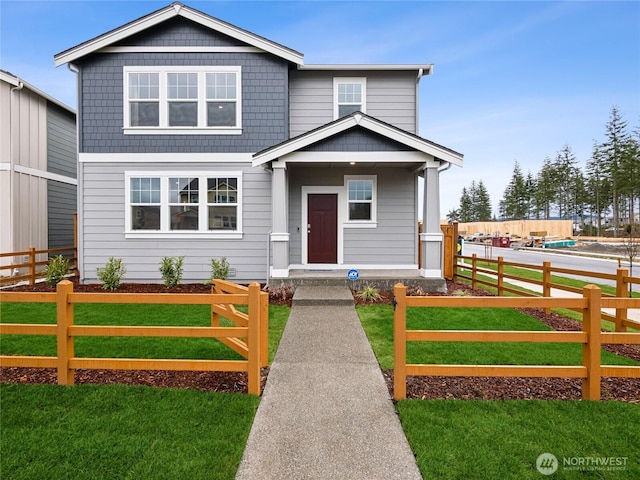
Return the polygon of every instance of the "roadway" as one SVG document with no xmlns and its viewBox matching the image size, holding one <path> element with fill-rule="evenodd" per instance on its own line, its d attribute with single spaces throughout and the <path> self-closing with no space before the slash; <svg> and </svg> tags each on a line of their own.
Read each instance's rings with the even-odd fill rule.
<svg viewBox="0 0 640 480">
<path fill-rule="evenodd" d="M 564 254 L 549 251 L 545 249 L 519 249 L 494 247 L 465 242 L 463 246 L 463 256 L 470 256 L 475 253 L 480 258 L 486 258 L 497 260 L 500 256 L 505 261 L 509 262 L 529 264 L 542 266 L 544 261 L 550 261 L 552 267 L 563 268 L 592 272 L 603 273 L 615 275 L 618 268 L 618 260 Z M 610 285 L 615 286 L 615 281 L 593 278 L 594 283 Z M 585 280 L 586 275 L 576 276 L 561 274 L 565 276 Z M 627 261 L 621 260 L 621 267 L 629 269 Z M 640 264 L 636 263 L 634 276 L 638 276 L 637 272 L 640 270 Z"/>
</svg>

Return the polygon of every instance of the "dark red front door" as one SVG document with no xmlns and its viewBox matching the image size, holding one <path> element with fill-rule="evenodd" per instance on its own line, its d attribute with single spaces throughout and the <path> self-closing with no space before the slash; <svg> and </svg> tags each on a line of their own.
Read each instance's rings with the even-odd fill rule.
<svg viewBox="0 0 640 480">
<path fill-rule="evenodd" d="M 308 243 L 308 263 L 318 263 L 337 264 L 337 194 L 308 194 Z"/>
</svg>

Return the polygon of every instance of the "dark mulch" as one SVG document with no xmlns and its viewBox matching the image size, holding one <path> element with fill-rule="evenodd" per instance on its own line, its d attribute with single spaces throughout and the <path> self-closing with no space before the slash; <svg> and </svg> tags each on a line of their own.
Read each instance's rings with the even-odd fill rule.
<svg viewBox="0 0 640 480">
<path fill-rule="evenodd" d="M 407 381 L 407 398 L 425 399 L 429 398 L 446 399 L 558 399 L 581 399 L 581 381 L 577 379 L 533 378 L 453 377 L 409 377 Z M 107 384 L 119 383 L 123 384 L 192 389 L 220 392 L 247 392 L 247 380 L 245 372 L 205 372 L 76 370 L 76 383 Z M 640 378 L 602 378 L 602 399 L 640 403 Z M 55 369 L 45 369 L 0 367 L 0 382 L 23 383 L 57 383 Z M 170 289 L 160 284 L 126 283 L 118 288 L 117 293 L 209 293 L 212 287 L 202 284 L 182 284 Z M 553 313 L 549 315 L 538 309 L 522 309 L 522 312 L 538 319 L 557 331 L 572 331 L 581 330 L 581 323 Z M 640 361 L 640 345 L 606 345 L 603 349 Z M 484 290 L 473 290 L 467 285 L 447 282 L 447 295 L 459 290 L 475 296 L 491 295 Z M 53 292 L 47 284 L 40 283 L 35 285 L 14 287 L 11 291 Z M 74 283 L 74 292 L 104 292 L 100 285 L 92 284 L 83 285 Z M 374 303 L 392 304 L 393 291 L 382 291 L 380 300 Z M 393 394 L 393 371 L 382 371 L 389 389 Z M 268 368 L 262 368 L 262 384 L 263 388 L 268 374 Z M 356 305 L 372 304 L 355 298 Z M 291 304 L 289 299 L 279 303 Z"/>
</svg>

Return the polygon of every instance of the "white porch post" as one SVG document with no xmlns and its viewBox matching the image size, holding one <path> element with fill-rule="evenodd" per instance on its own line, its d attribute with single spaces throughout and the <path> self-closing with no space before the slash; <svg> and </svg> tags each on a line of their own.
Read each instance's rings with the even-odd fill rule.
<svg viewBox="0 0 640 480">
<path fill-rule="evenodd" d="M 289 275 L 289 243 L 288 220 L 288 187 L 286 167 L 286 163 L 282 162 L 273 162 L 272 166 L 273 170 L 272 179 L 272 231 L 270 240 L 271 244 L 272 262 L 270 272 L 272 278 L 287 278 Z"/>
<path fill-rule="evenodd" d="M 444 237 L 440 227 L 439 176 L 438 172 L 439 162 L 430 160 L 426 162 L 424 168 L 424 189 L 423 212 L 423 233 L 420 234 L 420 246 L 422 253 L 422 266 L 420 272 L 420 276 L 428 278 L 442 278 L 443 246 Z"/>
</svg>

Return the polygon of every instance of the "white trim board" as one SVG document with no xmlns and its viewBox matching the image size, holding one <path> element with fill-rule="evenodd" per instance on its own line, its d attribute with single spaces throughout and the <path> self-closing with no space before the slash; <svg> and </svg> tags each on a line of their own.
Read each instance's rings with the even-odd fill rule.
<svg viewBox="0 0 640 480">
<path fill-rule="evenodd" d="M 174 163 L 178 164 L 190 162 L 191 163 L 244 163 L 251 166 L 252 153 L 79 153 L 79 163 Z"/>
</svg>

